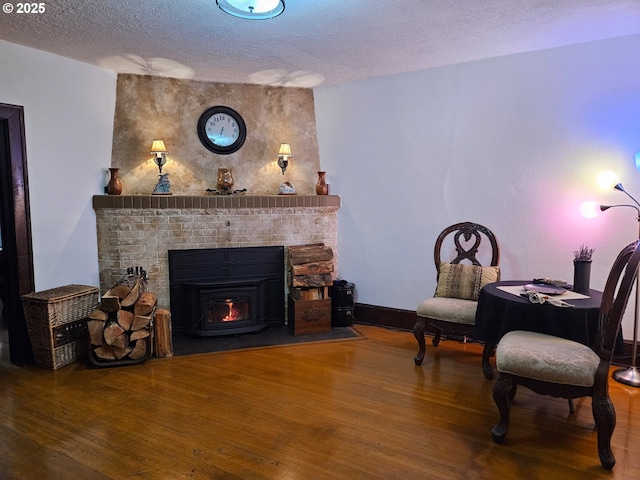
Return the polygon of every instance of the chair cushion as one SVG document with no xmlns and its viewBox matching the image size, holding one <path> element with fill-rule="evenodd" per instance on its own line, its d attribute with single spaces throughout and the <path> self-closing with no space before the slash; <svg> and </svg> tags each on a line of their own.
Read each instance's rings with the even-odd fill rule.
<svg viewBox="0 0 640 480">
<path fill-rule="evenodd" d="M 484 267 L 474 265 L 462 264 L 452 264 L 444 262 L 440 264 L 437 287 L 435 297 L 441 297 L 456 298 L 477 301 L 480 289 L 486 285 L 494 282 L 499 281 L 500 271 L 498 266 Z"/>
<path fill-rule="evenodd" d="M 433 319 L 447 321 L 455 323 L 473 325 L 475 324 L 475 319 L 477 303 L 476 301 L 467 300 L 455 298 L 439 297 L 435 297 L 423 301 L 418 307 L 416 312 L 418 316 Z"/>
<path fill-rule="evenodd" d="M 496 349 L 496 366 L 499 371 L 537 380 L 579 386 L 593 386 L 596 371 L 600 361 L 599 357 L 590 347 L 569 340 L 536 332 L 522 331 L 511 331 L 503 336 Z"/>
</svg>

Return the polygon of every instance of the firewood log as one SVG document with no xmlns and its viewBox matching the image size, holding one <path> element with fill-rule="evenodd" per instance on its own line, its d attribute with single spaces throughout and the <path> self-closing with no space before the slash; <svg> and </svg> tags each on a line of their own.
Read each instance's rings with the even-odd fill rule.
<svg viewBox="0 0 640 480">
<path fill-rule="evenodd" d="M 113 287 L 109 290 L 109 294 L 112 295 L 118 296 L 121 300 L 125 298 L 131 291 L 131 287 L 128 286 L 124 284 L 120 284 Z"/>
<path fill-rule="evenodd" d="M 112 346 L 108 345 L 102 345 L 93 350 L 93 352 L 99 359 L 106 360 L 116 360 L 117 358 L 115 354 Z"/>
<path fill-rule="evenodd" d="M 132 351 L 129 354 L 129 358 L 136 360 L 142 359 L 147 353 L 148 348 L 147 347 L 147 339 L 140 339 L 136 341 Z"/>
<path fill-rule="evenodd" d="M 321 246 L 311 245 L 312 246 L 288 247 L 290 264 L 294 265 L 331 260 L 334 258 L 331 247 L 322 245 Z"/>
<path fill-rule="evenodd" d="M 137 330 L 132 332 L 129 338 L 130 341 L 132 342 L 139 339 L 149 337 L 150 333 L 149 331 L 145 329 L 140 329 L 142 330 Z"/>
<path fill-rule="evenodd" d="M 113 347 L 113 351 L 116 358 L 119 360 L 123 359 L 125 357 L 130 354 L 133 349 L 133 348 L 129 346 L 125 348 Z"/>
<path fill-rule="evenodd" d="M 134 315 L 133 324 L 132 322 L 131 329 L 132 331 L 136 331 L 144 328 L 148 326 L 152 320 L 152 316 L 138 315 Z"/>
<path fill-rule="evenodd" d="M 330 273 L 334 271 L 334 266 L 332 261 L 325 261 L 321 262 L 314 262 L 296 265 L 291 265 L 291 271 L 292 275 L 315 275 L 327 273 Z"/>
<path fill-rule="evenodd" d="M 307 301 L 312 300 L 317 300 L 325 298 L 322 293 L 322 288 L 312 288 L 308 290 L 301 290 L 299 293 L 299 299 Z"/>
<path fill-rule="evenodd" d="M 319 275 L 314 275 L 294 276 L 292 279 L 292 287 L 313 287 L 328 286 L 332 285 L 333 281 L 331 274 L 323 274 Z"/>
<path fill-rule="evenodd" d="M 155 328 L 155 355 L 160 358 L 173 357 L 172 333 L 171 314 L 169 310 L 163 309 L 156 309 Z"/>
<path fill-rule="evenodd" d="M 142 280 L 138 277 L 134 285 L 131 289 L 128 295 L 122 300 L 120 304 L 121 308 L 128 308 L 134 305 L 138 298 L 141 292 L 142 286 Z"/>
<path fill-rule="evenodd" d="M 104 311 L 101 309 L 94 309 L 88 316 L 89 319 L 105 322 L 108 318 L 108 314 Z"/>
<path fill-rule="evenodd" d="M 118 323 L 114 322 L 109 324 L 104 328 L 103 332 L 104 340 L 107 345 L 113 345 L 117 338 L 125 332 Z"/>
<path fill-rule="evenodd" d="M 134 315 L 130 312 L 125 310 L 119 310 L 117 313 L 117 323 L 122 327 L 123 331 L 128 331 L 132 329 L 132 324 L 134 319 Z"/>
<path fill-rule="evenodd" d="M 114 312 L 120 310 L 120 298 L 116 295 L 111 294 L 108 290 L 104 295 L 102 295 L 100 304 L 102 309 L 106 312 Z"/>
<path fill-rule="evenodd" d="M 157 297 L 155 293 L 149 292 L 144 292 L 140 294 L 140 295 L 134 306 L 134 313 L 137 315 L 151 315 L 157 303 Z"/>
<path fill-rule="evenodd" d="M 123 333 L 117 336 L 113 341 L 111 345 L 115 348 L 126 349 L 129 345 L 129 335 L 125 332 L 123 332 Z"/>
<path fill-rule="evenodd" d="M 89 333 L 90 341 L 92 345 L 96 345 L 98 346 L 103 344 L 103 333 L 105 325 L 105 321 L 97 320 L 88 320 L 87 323 Z"/>
</svg>

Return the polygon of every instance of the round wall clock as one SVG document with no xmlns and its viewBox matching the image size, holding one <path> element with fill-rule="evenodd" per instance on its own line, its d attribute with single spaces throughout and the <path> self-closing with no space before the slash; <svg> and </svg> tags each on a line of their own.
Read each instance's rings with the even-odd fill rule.
<svg viewBox="0 0 640 480">
<path fill-rule="evenodd" d="M 245 141 L 246 137 L 246 125 L 241 115 L 231 108 L 224 106 L 213 106 L 204 111 L 199 119 L 197 127 L 197 133 L 202 144 L 209 150 L 218 154 L 230 154 L 235 152 L 241 148 Z"/>
</svg>

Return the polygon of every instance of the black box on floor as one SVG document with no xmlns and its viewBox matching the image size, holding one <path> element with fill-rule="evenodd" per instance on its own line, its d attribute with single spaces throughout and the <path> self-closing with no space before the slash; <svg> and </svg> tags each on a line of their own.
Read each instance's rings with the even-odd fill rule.
<svg viewBox="0 0 640 480">
<path fill-rule="evenodd" d="M 329 295 L 331 299 L 331 325 L 334 327 L 343 327 L 352 325 L 354 318 L 353 314 L 355 306 L 354 292 L 355 284 L 342 280 L 335 280 L 329 288 Z"/>
</svg>

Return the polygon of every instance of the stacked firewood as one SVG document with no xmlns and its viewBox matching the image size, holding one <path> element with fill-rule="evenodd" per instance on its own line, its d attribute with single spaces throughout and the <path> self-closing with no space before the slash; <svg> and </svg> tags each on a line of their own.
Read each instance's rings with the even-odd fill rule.
<svg viewBox="0 0 640 480">
<path fill-rule="evenodd" d="M 328 287 L 333 284 L 333 250 L 323 243 L 312 243 L 305 245 L 293 245 L 289 247 L 289 263 L 290 271 L 289 279 L 290 293 L 295 300 L 316 300 L 328 298 Z"/>
<path fill-rule="evenodd" d="M 331 247 L 323 245 L 323 243 L 289 246 L 290 282 L 290 286 L 303 288 L 331 286 L 333 281 L 332 274 L 334 269 L 333 258 L 334 256 Z"/>
<path fill-rule="evenodd" d="M 91 345 L 90 350 L 91 358 L 99 363 L 119 361 L 124 363 L 141 361 L 149 357 L 152 352 L 153 319 L 156 312 L 157 298 L 156 294 L 146 291 L 144 276 L 138 276 L 131 287 L 126 283 L 121 283 L 111 288 L 102 296 L 99 308 L 90 313 L 88 321 L 88 327 Z"/>
</svg>

